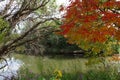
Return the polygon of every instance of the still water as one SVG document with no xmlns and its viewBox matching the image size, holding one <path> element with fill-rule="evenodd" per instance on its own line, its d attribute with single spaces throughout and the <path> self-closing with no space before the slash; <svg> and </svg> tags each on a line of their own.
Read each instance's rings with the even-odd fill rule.
<svg viewBox="0 0 120 80">
<path fill-rule="evenodd" d="M 23 65 L 23 62 L 21 61 L 22 60 L 14 59 L 14 57 L 10 58 L 6 58 L 7 64 L 7 66 L 0 70 L 0 80 L 4 80 L 5 79 L 10 80 L 11 76 L 16 76 L 17 74 L 17 72 L 22 65 Z M 4 66 L 6 63 L 5 61 L 4 61 L 0 63 L 0 67 Z"/>
</svg>

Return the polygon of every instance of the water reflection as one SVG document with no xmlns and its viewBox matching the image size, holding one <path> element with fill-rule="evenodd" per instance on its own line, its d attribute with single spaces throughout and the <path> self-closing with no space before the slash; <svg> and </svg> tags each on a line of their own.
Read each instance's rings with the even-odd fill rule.
<svg viewBox="0 0 120 80">
<path fill-rule="evenodd" d="M 22 65 L 23 65 L 23 62 L 17 59 L 14 59 L 14 57 L 10 58 L 7 58 L 6 60 L 8 65 L 2 69 L 0 71 L 0 80 L 4 80 L 5 79 L 9 80 L 11 77 L 12 76 L 14 75 L 15 77 L 17 74 L 17 72 Z M 0 67 L 5 65 L 7 63 L 4 61 L 0 63 Z"/>
</svg>

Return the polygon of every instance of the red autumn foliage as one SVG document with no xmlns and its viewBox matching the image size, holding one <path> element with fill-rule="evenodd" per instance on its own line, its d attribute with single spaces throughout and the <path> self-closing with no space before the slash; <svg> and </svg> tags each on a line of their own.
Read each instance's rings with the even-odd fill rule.
<svg viewBox="0 0 120 80">
<path fill-rule="evenodd" d="M 73 36 L 75 34 L 73 33 L 80 35 L 76 37 L 79 37 L 83 39 L 86 39 L 87 41 L 94 42 L 100 42 L 102 43 L 106 41 L 107 39 L 106 35 L 107 36 L 110 36 L 116 38 L 118 40 L 120 40 L 120 11 L 119 13 L 120 5 L 120 1 L 112 0 L 108 0 L 101 2 L 101 0 L 70 0 L 72 2 L 66 7 L 68 8 L 64 9 L 66 12 L 64 16 L 63 15 L 64 20 L 63 21 L 63 25 L 61 27 L 62 31 L 61 34 L 64 35 L 71 35 L 71 32 Z M 69 39 L 71 39 L 75 37 L 73 37 L 69 37 Z M 64 8 L 60 9 L 63 10 L 63 9 Z M 73 30 L 74 28 L 74 32 Z"/>
</svg>

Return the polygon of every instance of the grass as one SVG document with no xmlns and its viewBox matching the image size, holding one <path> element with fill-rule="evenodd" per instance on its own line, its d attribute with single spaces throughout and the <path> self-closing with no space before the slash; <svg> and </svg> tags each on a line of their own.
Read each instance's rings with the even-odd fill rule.
<svg viewBox="0 0 120 80">
<path fill-rule="evenodd" d="M 58 59 L 58 57 L 54 58 L 50 58 L 46 57 L 42 58 L 42 57 L 31 56 L 29 55 L 27 56 L 25 55 L 16 54 L 14 55 L 16 59 L 19 59 L 23 61 L 25 65 L 23 65 L 23 67 L 28 68 L 31 72 L 36 73 L 45 73 L 43 74 L 51 73 L 56 69 L 61 70 L 63 72 L 68 73 L 72 73 L 77 71 L 84 72 L 87 70 L 87 66 L 84 64 L 88 61 L 86 59 L 82 58 L 63 58 L 59 57 Z"/>
<path fill-rule="evenodd" d="M 97 60 L 89 60 L 89 61 L 92 61 L 89 63 L 93 63 L 95 64 L 91 66 L 87 66 L 86 64 L 88 61 L 88 60 L 88 59 L 82 58 L 71 58 L 57 57 L 53 58 L 45 57 L 41 57 L 26 55 L 16 54 L 13 56 L 17 59 L 23 60 L 24 64 L 20 73 L 20 75 L 19 79 L 16 80 L 55 80 L 57 79 L 52 79 L 54 78 L 53 75 L 54 70 L 56 70 L 56 69 L 61 71 L 62 73 L 62 77 L 59 79 L 58 80 L 120 80 L 120 75 L 115 68 L 111 67 L 112 65 L 111 66 L 107 65 L 107 67 L 103 67 L 103 65 L 100 69 L 100 66 L 103 64 L 97 65 L 99 64 L 95 65 L 96 63 L 93 61 L 99 61 Z"/>
<path fill-rule="evenodd" d="M 39 74 L 40 75 L 36 74 L 38 75 L 32 73 L 28 71 L 27 70 L 25 74 L 24 72 L 24 75 L 22 75 L 20 74 L 18 78 L 16 79 L 19 80 L 120 80 L 120 74 L 117 72 L 113 70 L 105 70 L 101 71 L 99 70 L 97 71 L 93 70 L 89 70 L 91 71 L 87 71 L 86 73 L 78 73 L 80 72 L 76 73 L 62 73 L 62 77 L 61 77 L 57 79 L 55 78 L 57 77 L 52 75 L 54 74 L 46 75 L 47 76 L 43 75 Z M 22 73 L 23 74 L 23 71 Z"/>
</svg>

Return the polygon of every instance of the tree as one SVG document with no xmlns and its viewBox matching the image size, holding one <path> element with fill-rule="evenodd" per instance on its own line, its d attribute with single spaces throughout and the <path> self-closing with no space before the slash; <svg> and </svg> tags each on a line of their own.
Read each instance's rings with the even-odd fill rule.
<svg viewBox="0 0 120 80">
<path fill-rule="evenodd" d="M 65 11 L 65 14 L 63 16 L 63 25 L 61 27 L 62 31 L 61 32 L 62 35 L 67 38 L 69 43 L 79 45 L 77 46 L 81 47 L 86 50 L 89 50 L 95 53 L 101 53 L 99 52 L 108 50 L 111 53 L 112 48 L 108 46 L 108 45 L 112 45 L 108 43 L 112 39 L 114 39 L 118 41 L 120 40 L 120 1 L 116 0 L 81 0 L 70 0 L 70 4 L 66 7 L 61 6 L 61 11 Z M 109 47 L 109 49 L 107 48 Z"/>
<path fill-rule="evenodd" d="M 16 49 L 16 47 L 18 47 L 24 44 L 24 43 L 31 42 L 31 43 L 36 41 L 37 40 L 41 39 L 44 36 L 40 35 L 36 35 L 31 37 L 27 37 L 34 33 L 39 31 L 39 29 L 44 28 L 45 31 L 48 26 L 49 28 L 49 24 L 46 24 L 46 22 L 57 19 L 52 15 L 55 15 L 55 10 L 54 10 L 52 5 L 50 8 L 49 3 L 54 3 L 54 0 L 22 0 L 8 0 L 4 5 L 1 2 L 4 2 L 0 0 L 0 5 L 3 5 L 4 6 L 0 6 L 1 7 L 0 12 L 0 44 L 0 56 L 7 54 L 11 51 Z"/>
</svg>

